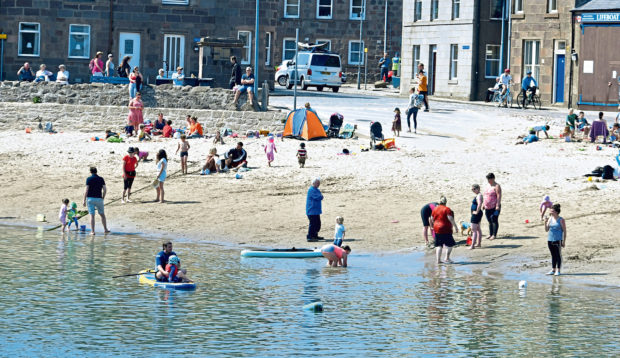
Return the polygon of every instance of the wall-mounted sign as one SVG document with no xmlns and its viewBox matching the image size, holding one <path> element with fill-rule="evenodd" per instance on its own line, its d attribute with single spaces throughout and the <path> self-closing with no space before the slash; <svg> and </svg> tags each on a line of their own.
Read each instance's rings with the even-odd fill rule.
<svg viewBox="0 0 620 358">
<path fill-rule="evenodd" d="M 594 61 L 590 61 L 584 61 L 583 64 L 583 73 L 586 74 L 592 74 L 593 72 L 593 67 Z"/>
<path fill-rule="evenodd" d="M 462 48 L 464 50 L 469 50 L 470 48 L 470 46 L 468 45 L 463 45 Z"/>
<path fill-rule="evenodd" d="M 0 34 L 0 40 L 6 40 L 7 38 L 7 34 Z"/>
<path fill-rule="evenodd" d="M 582 23 L 620 23 L 620 13 L 582 13 L 580 17 Z"/>
</svg>

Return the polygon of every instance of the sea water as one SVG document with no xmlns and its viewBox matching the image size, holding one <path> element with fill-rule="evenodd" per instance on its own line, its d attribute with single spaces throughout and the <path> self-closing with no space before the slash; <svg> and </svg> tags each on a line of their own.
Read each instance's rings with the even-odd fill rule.
<svg viewBox="0 0 620 358">
<path fill-rule="evenodd" d="M 198 286 L 194 292 L 169 291 L 139 284 L 136 277 L 111 278 L 115 275 L 134 273 L 154 266 L 154 257 L 161 247 L 161 240 L 142 236 L 67 234 L 0 226 L 4 282 L 0 294 L 2 325 L 0 332 L 0 356 L 102 356 L 226 356 L 263 357 L 286 356 L 408 357 L 425 355 L 434 357 L 509 356 L 551 357 L 564 356 L 584 357 L 616 356 L 620 355 L 620 316 L 618 291 L 614 289 L 593 289 L 571 284 L 571 276 L 549 277 L 548 282 L 530 282 L 526 290 L 519 290 L 518 281 L 488 274 L 474 263 L 436 266 L 423 258 L 424 253 L 369 255 L 351 255 L 348 269 L 327 268 L 323 259 L 284 259 L 240 258 L 240 249 L 180 239 L 174 239 L 174 249 Z M 324 312 L 304 311 L 303 306 L 314 301 L 322 301 Z"/>
</svg>

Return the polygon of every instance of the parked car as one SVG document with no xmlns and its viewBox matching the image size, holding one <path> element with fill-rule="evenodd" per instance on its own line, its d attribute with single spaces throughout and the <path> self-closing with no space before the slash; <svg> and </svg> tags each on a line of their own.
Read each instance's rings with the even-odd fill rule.
<svg viewBox="0 0 620 358">
<path fill-rule="evenodd" d="M 338 92 L 342 82 L 342 72 L 340 55 L 317 49 L 310 51 L 303 51 L 298 53 L 297 60 L 297 68 L 298 72 L 297 81 L 303 91 L 310 87 L 316 87 L 318 91 L 322 91 L 326 87 L 331 88 L 333 92 Z M 288 65 L 286 87 L 289 89 L 293 88 L 295 76 L 295 64 L 293 59 Z"/>
<path fill-rule="evenodd" d="M 286 86 L 286 79 L 288 67 L 289 63 L 293 61 L 291 60 L 284 60 L 280 65 L 276 67 L 276 72 L 274 78 L 275 82 L 279 84 L 281 86 Z"/>
</svg>

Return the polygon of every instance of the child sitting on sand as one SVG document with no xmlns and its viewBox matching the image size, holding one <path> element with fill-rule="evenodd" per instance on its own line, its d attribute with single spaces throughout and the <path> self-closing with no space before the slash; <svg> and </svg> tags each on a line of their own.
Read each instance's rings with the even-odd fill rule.
<svg viewBox="0 0 620 358">
<path fill-rule="evenodd" d="M 610 137 L 612 142 L 620 140 L 620 123 L 614 123 L 612 128 L 610 132 Z"/>
<path fill-rule="evenodd" d="M 307 152 L 305 148 L 305 143 L 300 143 L 300 147 L 297 152 L 298 163 L 299 163 L 300 168 L 304 168 L 306 159 L 307 159 Z"/>
<path fill-rule="evenodd" d="M 172 121 L 170 120 L 168 120 L 162 130 L 162 136 L 165 138 L 171 138 L 173 134 L 172 126 Z"/>
<path fill-rule="evenodd" d="M 63 198 L 61 207 L 59 213 L 59 220 L 62 226 L 62 232 L 64 233 L 66 229 L 67 221 L 67 213 L 68 209 L 69 199 L 64 199 Z"/>
<path fill-rule="evenodd" d="M 184 134 L 180 136 L 180 141 L 178 144 L 175 154 L 180 153 L 182 172 L 183 174 L 187 174 L 187 166 L 188 152 L 190 148 L 189 142 L 185 139 L 188 137 Z"/>
<path fill-rule="evenodd" d="M 334 236 L 334 240 L 333 244 L 339 247 L 341 247 L 344 239 L 346 230 L 343 224 L 344 220 L 344 218 L 340 216 L 339 215 L 336 219 L 335 231 Z"/>
<path fill-rule="evenodd" d="M 150 135 L 150 134 L 147 133 L 145 129 L 145 125 L 144 124 L 140 124 L 139 127 L 140 129 L 138 135 L 138 139 L 139 141 L 150 140 L 152 139 Z"/>
<path fill-rule="evenodd" d="M 215 148 L 211 148 L 207 157 L 205 165 L 204 165 L 200 174 L 203 175 L 207 175 L 211 173 L 219 172 L 220 170 L 219 166 L 215 158 L 220 156 L 217 153 L 217 149 Z"/>
<path fill-rule="evenodd" d="M 553 205 L 554 204 L 550 201 L 550 197 L 549 196 L 545 196 L 542 201 L 539 209 L 541 213 L 541 221 L 544 221 L 544 214 L 546 213 L 547 209 L 551 208 Z"/>
<path fill-rule="evenodd" d="M 225 144 L 220 132 L 221 131 L 216 131 L 215 137 L 213 141 L 213 145 L 221 144 Z"/>
<path fill-rule="evenodd" d="M 565 139 L 565 142 L 571 142 L 571 130 L 569 126 L 565 126 L 564 132 L 563 135 Z"/>
<path fill-rule="evenodd" d="M 272 167 L 271 166 L 271 164 L 274 160 L 274 152 L 277 152 L 277 148 L 276 148 L 273 135 L 269 135 L 268 142 L 266 146 L 265 145 L 264 150 L 266 154 L 268 162 L 268 166 Z"/>
</svg>

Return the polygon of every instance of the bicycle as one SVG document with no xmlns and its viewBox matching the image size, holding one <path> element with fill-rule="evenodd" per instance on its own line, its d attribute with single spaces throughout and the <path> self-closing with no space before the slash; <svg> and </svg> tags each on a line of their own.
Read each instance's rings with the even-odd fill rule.
<svg viewBox="0 0 620 358">
<path fill-rule="evenodd" d="M 523 102 L 523 91 L 521 91 L 518 96 L 517 99 L 517 104 L 519 108 L 522 108 L 527 109 L 528 105 L 531 105 L 536 109 L 540 110 L 541 106 L 541 102 L 540 97 L 537 92 L 533 96 L 529 90 L 525 102 Z"/>
<path fill-rule="evenodd" d="M 502 95 L 501 90 L 494 93 L 492 100 L 492 102 L 497 103 L 497 107 L 501 107 L 503 104 L 505 108 L 507 108 L 509 104 L 512 109 L 512 102 L 513 104 L 511 92 L 509 88 L 507 88 L 506 93 Z"/>
</svg>

